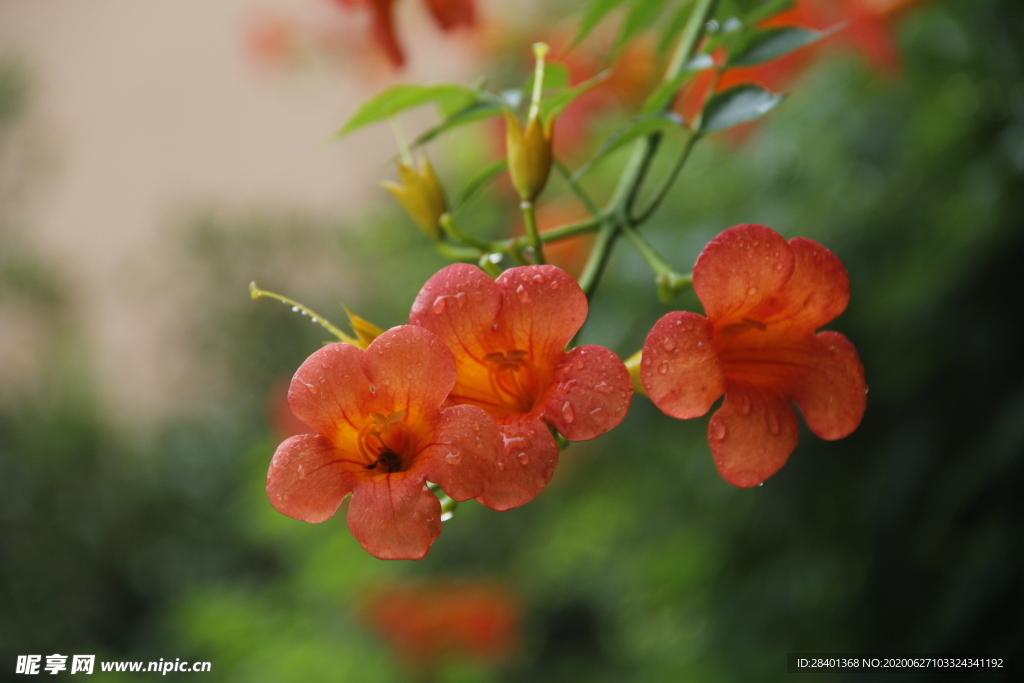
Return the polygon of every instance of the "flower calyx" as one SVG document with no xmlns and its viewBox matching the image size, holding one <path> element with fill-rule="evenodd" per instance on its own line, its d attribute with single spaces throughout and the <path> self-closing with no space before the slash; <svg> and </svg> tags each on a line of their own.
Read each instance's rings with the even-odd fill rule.
<svg viewBox="0 0 1024 683">
<path fill-rule="evenodd" d="M 433 240 L 440 240 L 443 234 L 438 220 L 448 211 L 448 204 L 444 189 L 428 159 L 424 155 L 420 160 L 418 168 L 414 165 L 414 161 L 410 158 L 399 161 L 398 165 L 400 182 L 386 181 L 381 185 L 394 196 L 420 229 Z"/>
<path fill-rule="evenodd" d="M 513 184 L 522 201 L 531 202 L 541 193 L 547 182 L 553 161 L 553 115 L 544 121 L 540 111 L 540 101 L 543 84 L 544 62 L 549 47 L 543 43 L 533 45 L 536 58 L 536 69 L 530 109 L 525 129 L 515 114 L 509 111 L 505 111 L 506 125 L 506 145 L 509 170 Z"/>
</svg>

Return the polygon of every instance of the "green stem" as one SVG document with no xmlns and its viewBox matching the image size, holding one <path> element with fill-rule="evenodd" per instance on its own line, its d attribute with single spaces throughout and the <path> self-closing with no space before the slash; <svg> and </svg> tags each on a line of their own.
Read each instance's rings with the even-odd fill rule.
<svg viewBox="0 0 1024 683">
<path fill-rule="evenodd" d="M 545 261 L 543 253 L 543 247 L 536 221 L 534 202 L 525 200 L 520 203 L 527 238 L 530 246 L 533 250 L 533 262 L 538 265 L 543 265 Z"/>
<path fill-rule="evenodd" d="M 485 252 L 492 252 L 500 250 L 498 246 L 488 241 L 474 236 L 461 230 L 450 213 L 443 213 L 438 220 L 438 222 L 445 233 L 454 240 L 464 245 L 470 246 Z"/>
<path fill-rule="evenodd" d="M 668 264 L 636 228 L 632 226 L 623 226 L 622 230 L 624 234 L 655 274 L 659 298 L 666 303 L 670 302 L 678 293 L 692 285 L 692 274 L 684 275 L 677 272 Z"/>
<path fill-rule="evenodd" d="M 552 162 L 567 184 L 591 213 L 598 214 L 600 210 L 596 203 L 591 199 L 587 193 L 567 167 L 556 159 Z"/>
<path fill-rule="evenodd" d="M 279 301 L 291 307 L 293 312 L 297 312 L 310 318 L 314 324 L 319 324 L 338 338 L 342 343 L 357 344 L 357 340 L 342 331 L 325 318 L 306 306 L 292 299 L 279 294 L 258 288 L 255 282 L 250 282 L 249 289 L 252 299 L 269 298 Z"/>
<path fill-rule="evenodd" d="M 580 284 L 588 298 L 592 296 L 610 256 L 610 252 L 620 231 L 635 224 L 629 214 L 659 147 L 661 136 L 655 133 L 638 141 L 633 155 L 624 171 L 619 184 L 605 212 L 610 218 L 601 226 L 596 243 L 580 279 Z M 692 58 L 704 33 L 705 27 L 717 7 L 718 0 L 697 0 L 693 13 L 663 78 L 664 83 L 674 81 Z M 665 111 L 671 108 L 671 101 L 664 106 Z"/>
<path fill-rule="evenodd" d="M 691 132 L 681 153 L 669 174 L 656 191 L 648 207 L 637 216 L 632 219 L 633 225 L 638 225 L 647 221 L 666 197 L 688 159 L 696 143 L 702 135 L 697 132 Z"/>
<path fill-rule="evenodd" d="M 458 262 L 476 262 L 481 256 L 481 250 L 474 248 L 455 245 L 440 241 L 435 241 L 435 248 L 447 259 Z"/>
<path fill-rule="evenodd" d="M 596 231 L 608 218 L 606 215 L 601 214 L 573 223 L 564 225 L 554 229 L 539 234 L 542 243 L 547 244 L 589 233 Z M 529 239 L 524 236 L 515 239 L 516 244 L 521 248 L 529 245 Z"/>
</svg>

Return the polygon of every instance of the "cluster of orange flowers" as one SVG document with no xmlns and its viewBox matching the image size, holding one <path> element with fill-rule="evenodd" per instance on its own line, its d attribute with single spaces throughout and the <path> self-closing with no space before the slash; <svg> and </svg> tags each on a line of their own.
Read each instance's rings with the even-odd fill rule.
<svg viewBox="0 0 1024 683">
<path fill-rule="evenodd" d="M 285 515 L 316 523 L 331 517 L 347 495 L 353 496 L 348 512 L 349 529 L 366 550 L 380 559 L 414 559 L 424 556 L 441 531 L 441 504 L 426 482 L 434 482 L 455 501 L 473 499 L 497 511 L 527 504 L 548 484 L 559 458 L 555 432 L 570 441 L 589 440 L 619 425 L 632 399 L 632 380 L 623 362 L 609 349 L 592 345 L 565 349 L 586 318 L 589 303 L 575 280 L 555 265 L 510 268 L 494 281 L 476 266 L 456 264 L 443 269 L 426 282 L 413 304 L 409 324 L 383 332 L 364 348 L 341 342 L 319 349 L 297 370 L 288 393 L 294 414 L 317 432 L 290 437 L 278 447 L 268 472 L 267 491 L 273 505 Z M 709 423 L 709 441 L 721 476 L 737 486 L 755 486 L 776 472 L 797 446 L 797 425 L 791 402 L 798 404 L 811 430 L 824 439 L 839 439 L 857 428 L 865 408 L 864 370 L 851 343 L 838 333 L 814 331 L 844 311 L 850 294 L 847 273 L 837 258 L 820 244 L 798 238 L 788 242 L 765 226 L 745 225 L 729 229 L 705 247 L 694 268 L 694 286 L 708 317 L 686 312 L 670 313 L 657 322 L 645 341 L 639 378 L 652 401 L 669 416 L 685 419 L 703 415 L 724 392 L 726 401 Z"/>
<path fill-rule="evenodd" d="M 409 324 L 329 345 L 313 353 L 296 372 L 287 395 L 291 412 L 312 431 L 287 438 L 276 450 L 267 478 L 268 498 L 281 513 L 310 522 L 325 521 L 351 496 L 347 515 L 350 531 L 369 553 L 383 559 L 423 558 L 442 530 L 441 492 L 454 501 L 474 500 L 499 512 L 531 502 L 550 481 L 559 459 L 559 441 L 590 440 L 618 426 L 628 413 L 635 387 L 671 418 L 690 419 L 704 415 L 725 395 L 708 424 L 709 447 L 722 478 L 740 488 L 759 485 L 783 466 L 797 445 L 796 404 L 813 434 L 829 441 L 847 436 L 859 425 L 866 407 L 865 373 L 854 346 L 840 333 L 818 331 L 846 309 L 850 284 L 844 265 L 826 247 L 801 237 L 787 241 L 765 225 L 739 225 L 723 232 L 706 246 L 693 266 L 692 283 L 706 315 L 680 311 L 663 316 L 650 330 L 640 354 L 627 366 L 612 350 L 596 345 L 568 347 L 588 316 L 588 298 L 571 275 L 555 265 L 518 265 L 493 278 L 478 267 L 460 263 L 443 268 L 425 283 L 411 307 Z M 892 69 L 897 63 L 887 22 L 917 0 L 798 0 L 791 9 L 771 18 L 764 26 L 801 26 L 822 29 L 845 22 L 844 40 L 859 47 L 873 64 Z M 534 259 L 555 255 L 551 245 L 543 249 L 533 203 L 545 186 L 553 161 L 553 114 L 539 114 L 539 83 L 526 124 L 506 111 L 505 131 L 509 173 L 521 204 Z M 452 230 L 445 193 L 428 162 L 414 163 L 407 157 L 399 166 L 401 182 L 386 185 L 424 232 L 439 243 Z M 694 79 L 676 107 L 705 106 L 709 90 L 753 81 L 774 89 L 807 64 L 807 48 L 758 66 L 720 71 L 713 80 Z M 373 12 L 373 36 L 394 64 L 403 59 L 392 21 L 393 0 L 333 0 L 345 6 L 363 6 Z M 474 0 L 425 0 L 442 29 L 475 22 Z M 587 115 L 570 112 L 558 120 L 583 125 Z M 543 69 L 543 53 L 538 53 L 538 83 Z"/>
</svg>

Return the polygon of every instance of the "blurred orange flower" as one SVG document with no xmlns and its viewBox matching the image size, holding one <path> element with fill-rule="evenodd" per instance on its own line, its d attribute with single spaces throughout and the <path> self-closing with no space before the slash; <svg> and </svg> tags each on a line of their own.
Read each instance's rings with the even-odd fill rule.
<svg viewBox="0 0 1024 683">
<path fill-rule="evenodd" d="M 395 32 L 393 11 L 395 0 L 332 0 L 337 4 L 348 9 L 361 7 L 369 10 L 372 15 L 371 31 L 374 39 L 395 67 L 401 67 L 405 60 L 404 53 Z M 475 0 L 424 0 L 426 6 L 442 30 L 449 31 L 459 26 L 473 27 L 476 22 Z"/>
<path fill-rule="evenodd" d="M 761 23 L 762 28 L 793 26 L 822 30 L 841 25 L 841 29 L 820 43 L 801 49 L 775 60 L 749 67 L 730 69 L 724 73 L 718 83 L 717 92 L 745 83 L 756 83 L 774 92 L 784 89 L 813 62 L 822 50 L 842 46 L 852 49 L 878 71 L 887 74 L 895 73 L 900 65 L 899 53 L 892 30 L 893 19 L 924 0 L 797 0 L 793 7 Z M 700 111 L 714 77 L 712 70 L 699 73 L 684 91 L 675 109 L 688 121 L 693 120 Z"/>
<path fill-rule="evenodd" d="M 445 584 L 429 586 L 392 586 L 380 591 L 368 600 L 364 609 L 365 618 L 385 642 L 392 647 L 409 667 L 416 669 L 429 669 L 443 659 L 458 656 L 474 658 L 492 664 L 500 662 L 516 650 L 520 637 L 521 606 L 510 592 L 498 585 L 489 583 L 470 584 Z"/>
</svg>

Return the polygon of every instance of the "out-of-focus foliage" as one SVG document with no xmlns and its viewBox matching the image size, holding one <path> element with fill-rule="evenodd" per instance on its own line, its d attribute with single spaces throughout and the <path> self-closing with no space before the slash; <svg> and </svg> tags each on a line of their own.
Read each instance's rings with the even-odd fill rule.
<svg viewBox="0 0 1024 683">
<path fill-rule="evenodd" d="M 247 299 L 249 280 L 279 291 L 293 264 L 335 257 L 338 288 L 303 298 L 312 308 L 340 321 L 340 301 L 382 327 L 401 324 L 420 285 L 444 263 L 397 210 L 383 220 L 345 226 L 303 216 L 203 217 L 189 228 L 185 245 L 208 294 L 195 324 L 198 351 L 222 368 L 231 401 L 207 418 L 170 424 L 148 445 L 122 442 L 91 409 L 91 377 L 75 351 L 74 296 L 26 250 L 0 250 L 0 307 L 28 300 L 44 320 L 45 379 L 35 393 L 0 403 L 0 660 L 9 676 L 17 653 L 89 652 L 111 659 L 210 659 L 209 681 L 396 681 L 408 674 L 361 619 L 365 597 L 378 587 L 416 580 L 499 579 L 522 599 L 525 630 L 517 659 L 500 669 L 452 659 L 432 674 L 443 681 L 776 681 L 785 675 L 785 654 L 792 651 L 941 653 L 1024 651 L 1024 353 L 1024 297 L 1020 296 L 1019 265 L 1024 259 L 1024 39 L 1024 6 L 1015 0 L 935 1 L 903 24 L 903 73 L 884 80 L 850 59 L 819 64 L 748 140 L 701 146 L 646 233 L 675 266 L 685 271 L 707 240 L 734 223 L 755 222 L 822 241 L 848 265 L 853 289 L 850 308 L 833 326 L 858 345 L 871 389 L 864 424 L 850 438 L 832 444 L 805 437 L 787 466 L 760 489 L 736 490 L 718 477 L 705 440 L 706 420 L 671 421 L 638 396 L 624 425 L 598 440 L 569 447 L 551 485 L 533 503 L 505 514 L 463 503 L 426 559 L 415 564 L 379 562 L 363 553 L 344 527 L 344 514 L 315 527 L 282 517 L 264 499 L 264 474 L 276 442 L 265 423 L 271 386 L 290 373 L 327 335 L 278 304 Z M 656 303 L 650 275 L 638 257 L 621 248 L 598 293 L 582 338 L 630 354 L 667 307 Z M 499 235 L 513 220 L 479 210 L 481 196 L 516 209 L 499 188 L 485 188 L 465 207 L 464 225 L 478 217 L 484 234 Z M 615 155 L 583 179 L 597 193 L 611 183 Z M 471 176 L 456 148 L 441 176 Z M 17 231 L 0 205 L 3 245 L 16 243 Z M 944 680 L 933 671 L 918 671 L 883 680 Z M 963 680 L 1011 680 L 1006 672 L 969 672 Z M 10 81 L 3 76 L 0 112 L 12 112 Z M 32 272 L 32 287 L 9 272 Z"/>
</svg>

